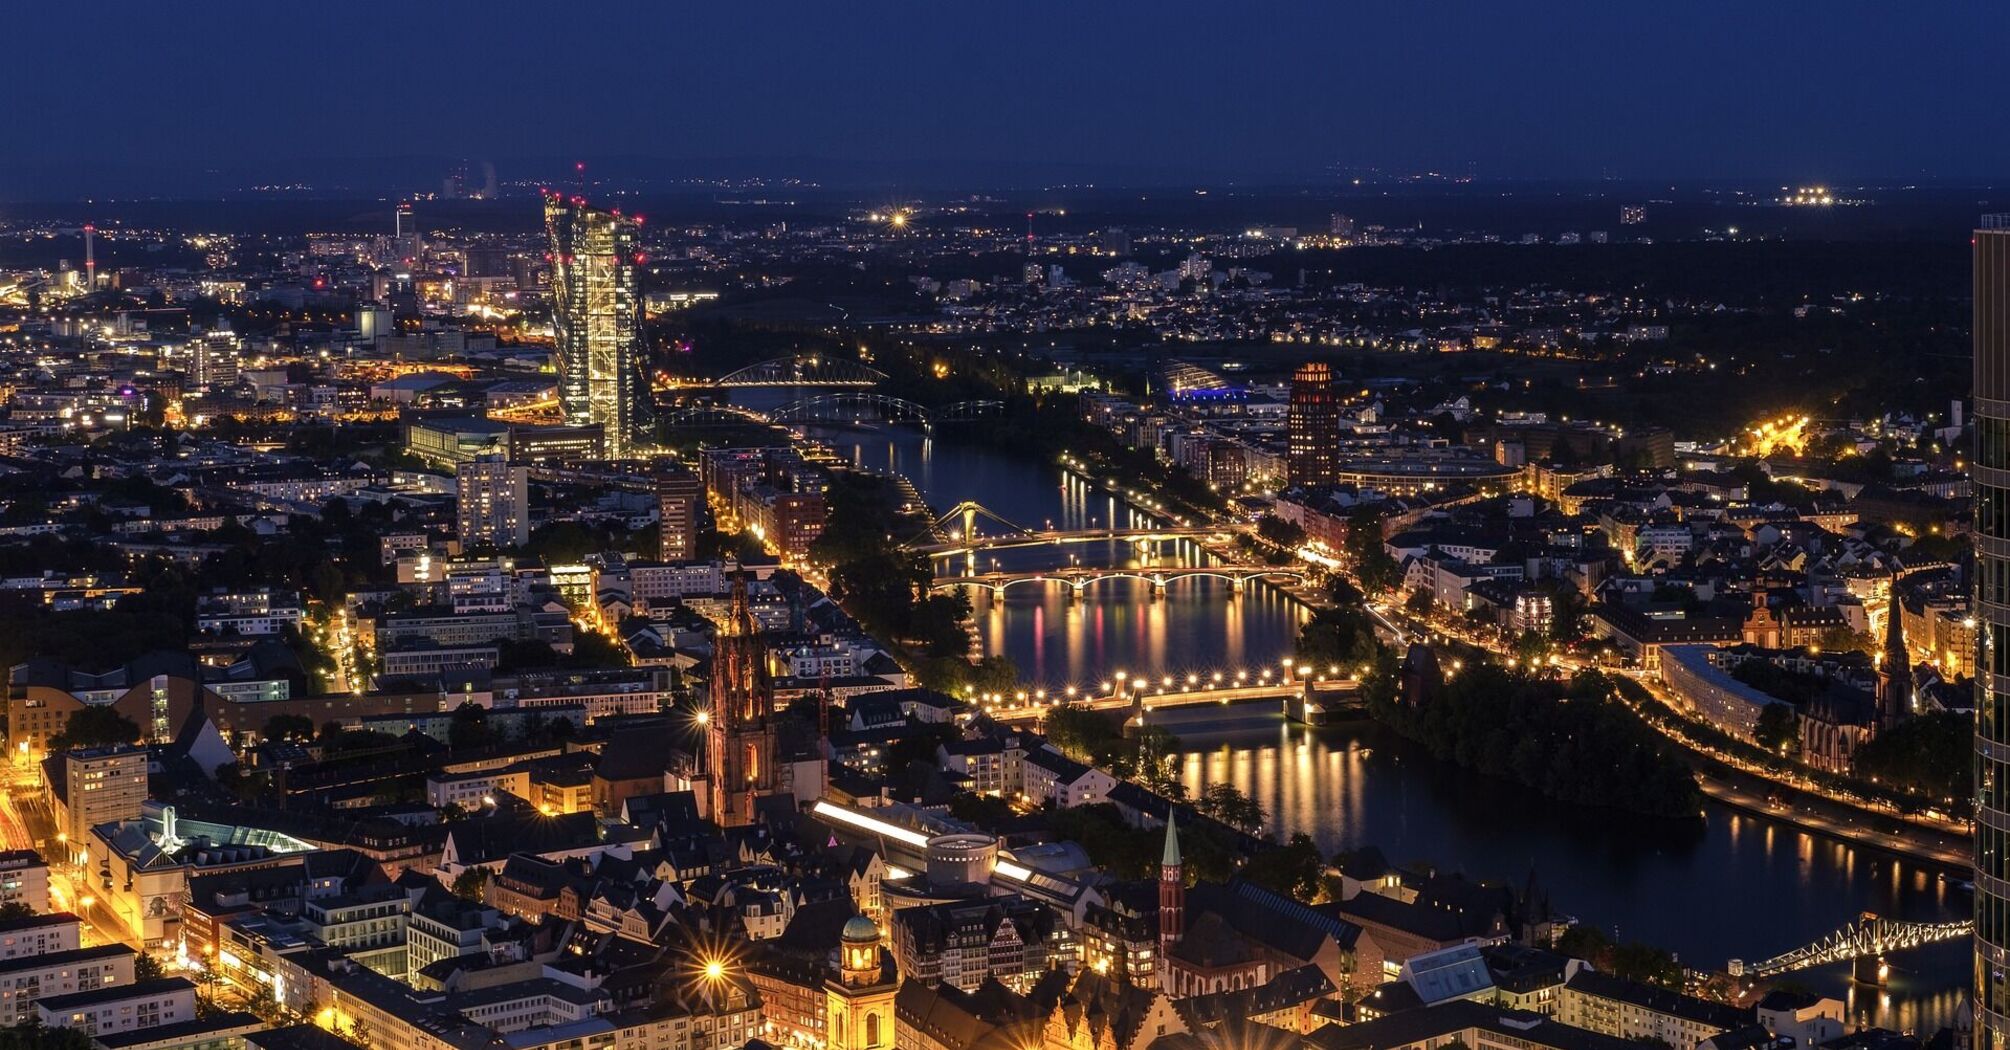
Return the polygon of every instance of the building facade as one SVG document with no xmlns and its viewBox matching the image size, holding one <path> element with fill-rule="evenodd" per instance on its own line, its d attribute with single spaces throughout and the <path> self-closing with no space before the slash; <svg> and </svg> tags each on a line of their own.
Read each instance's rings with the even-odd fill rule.
<svg viewBox="0 0 2010 1050">
<path fill-rule="evenodd" d="M 719 627 L 715 647 L 708 756 L 711 791 L 711 819 L 726 827 L 753 823 L 755 798 L 776 791 L 776 734 L 772 685 L 766 664 L 766 648 L 749 607 L 745 574 L 734 577 L 727 621 Z"/>
<path fill-rule="evenodd" d="M 583 198 L 552 194 L 546 197 L 545 216 L 551 255 L 551 293 L 557 354 L 560 362 L 560 402 L 569 426 L 601 425 L 608 456 L 624 457 L 645 426 L 649 395 L 642 362 L 641 306 L 636 283 L 640 222 L 617 212 L 588 207 Z"/>
<path fill-rule="evenodd" d="M 1991 215 L 1973 235 L 1973 388 L 1976 440 L 1973 473 L 1975 522 L 1977 657 L 1975 906 L 1974 1047 L 1978 1050 L 2002 1050 L 2010 1039 L 2010 215 Z"/>
<path fill-rule="evenodd" d="M 703 487 L 697 475 L 687 469 L 679 468 L 658 474 L 655 486 L 659 512 L 660 559 L 670 564 L 695 559 L 699 508 L 704 498 Z"/>
<path fill-rule="evenodd" d="M 1287 477 L 1291 485 L 1329 484 L 1335 477 L 1338 464 L 1339 427 L 1339 403 L 1329 366 L 1322 362 L 1309 362 L 1294 372 L 1289 396 Z"/>
<path fill-rule="evenodd" d="M 523 546 L 529 539 L 528 468 L 511 465 L 507 457 L 499 454 L 483 454 L 459 465 L 457 475 L 459 493 L 457 511 L 458 536 L 465 548 L 488 545 L 500 550 Z"/>
</svg>

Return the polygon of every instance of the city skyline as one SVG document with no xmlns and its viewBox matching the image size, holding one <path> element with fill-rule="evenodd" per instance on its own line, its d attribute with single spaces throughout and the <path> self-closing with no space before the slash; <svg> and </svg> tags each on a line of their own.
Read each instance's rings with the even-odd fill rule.
<svg viewBox="0 0 2010 1050">
<path fill-rule="evenodd" d="M 632 4 L 590 14 L 560 32 L 621 25 L 599 43 L 603 73 L 537 84 L 514 59 L 543 44 L 544 20 L 507 3 L 473 19 L 447 8 L 401 9 L 395 18 L 344 5 L 196 21 L 142 5 L 31 8 L 15 15 L 24 37 L 92 42 L 93 49 L 33 48 L 1 75 L 25 149 L 0 182 L 0 196 L 22 199 L 141 190 L 142 182 L 220 189 L 205 173 L 237 173 L 242 186 L 266 179 L 315 181 L 317 158 L 578 159 L 644 155 L 677 162 L 761 161 L 777 179 L 810 161 L 871 166 L 876 180 L 984 185 L 986 167 L 1021 170 L 1020 178 L 1154 184 L 1213 179 L 1302 183 L 1363 170 L 1495 178 L 1780 179 L 1974 178 L 2002 169 L 2010 153 L 1965 130 L 1988 123 L 1983 94 L 1961 88 L 1986 76 L 1989 41 L 2010 27 L 2001 9 L 1966 4 L 1905 11 L 1865 7 L 1812 19 L 1787 9 L 1713 3 L 1671 19 L 1649 4 L 1565 4 L 1532 13 L 1474 4 L 1419 11 L 1401 6 L 1275 5 L 1233 20 L 1182 2 L 1142 18 L 1111 8 L 1039 4 L 1008 20 L 961 8 L 924 20 L 893 9 L 789 5 L 768 18 L 729 8 L 668 9 Z M 445 122 L 396 119 L 409 93 L 391 59 L 400 42 L 455 40 L 428 67 L 484 99 Z M 290 56 L 310 40 L 344 57 L 346 76 L 296 78 Z M 161 65 L 131 49 L 175 46 L 223 60 Z M 157 108 L 135 123 L 123 102 L 139 97 Z M 252 137 L 208 133 L 223 126 L 258 128 Z"/>
<path fill-rule="evenodd" d="M 229 0 L 190 11 L 118 3 L 6 13 L 20 53 L 0 71 L 14 118 L 0 176 L 0 1050 L 2010 1050 L 2010 150 L 1988 93 L 2010 9 L 1606 4 L 894 5 L 258 7 Z"/>
</svg>

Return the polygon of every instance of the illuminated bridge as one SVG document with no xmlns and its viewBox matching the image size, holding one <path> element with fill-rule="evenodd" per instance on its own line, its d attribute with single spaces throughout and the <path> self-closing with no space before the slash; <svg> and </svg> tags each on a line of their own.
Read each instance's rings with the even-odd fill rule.
<svg viewBox="0 0 2010 1050">
<path fill-rule="evenodd" d="M 768 413 L 768 418 L 777 423 L 855 423 L 870 422 L 913 423 L 925 426 L 995 417 L 1003 412 L 1003 402 L 986 400 L 959 402 L 932 408 L 904 399 L 869 393 L 842 393 L 815 396 L 789 403 Z"/>
<path fill-rule="evenodd" d="M 1003 597 L 1010 588 L 1021 585 L 1044 586 L 1052 582 L 1068 586 L 1071 600 L 1079 599 L 1088 587 L 1107 581 L 1136 580 L 1150 584 L 1150 595 L 1154 600 L 1163 596 L 1169 583 L 1206 577 L 1232 583 L 1231 597 L 1243 593 L 1250 581 L 1271 577 L 1287 577 L 1303 581 L 1308 576 L 1299 570 L 1262 565 L 1230 565 L 1128 569 L 1069 568 L 1029 572 L 996 572 L 987 574 L 936 578 L 930 588 L 938 590 L 969 586 L 989 589 L 993 596 Z"/>
<path fill-rule="evenodd" d="M 1024 723 L 1042 720 L 1049 711 L 1062 706 L 1093 711 L 1127 711 L 1142 719 L 1154 712 L 1188 710 L 1210 706 L 1265 707 L 1284 717 L 1298 715 L 1288 706 L 1309 701 L 1331 707 L 1359 706 L 1362 699 L 1358 680 L 1341 676 L 1341 668 L 1314 668 L 1286 666 L 1282 672 L 1266 668 L 1252 675 L 1248 670 L 1157 677 L 1118 677 L 1090 689 L 1039 690 L 989 694 L 973 698 L 987 716 L 1001 722 Z"/>
<path fill-rule="evenodd" d="M 699 379 L 692 384 L 724 388 L 810 387 L 870 388 L 884 381 L 886 374 L 854 360 L 834 359 L 821 355 L 798 355 L 764 361 L 735 371 L 708 383 Z"/>
<path fill-rule="evenodd" d="M 933 557 L 951 557 L 989 550 L 1057 544 L 1075 544 L 1105 541 L 1121 541 L 1140 545 L 1167 540 L 1213 538 L 1226 540 L 1238 530 L 1222 526 L 1150 526 L 1142 527 L 1060 530 L 1056 529 L 1026 530 L 994 536 L 963 539 L 970 534 L 967 530 L 954 539 L 933 543 L 909 545 L 911 551 Z"/>
<path fill-rule="evenodd" d="M 663 414 L 664 421 L 671 426 L 686 427 L 810 424 L 820 423 L 841 424 L 880 423 L 915 424 L 925 428 L 947 423 L 967 422 L 996 417 L 1003 411 L 1003 401 L 967 401 L 932 407 L 903 399 L 872 393 L 849 392 L 814 396 L 794 401 L 766 412 L 730 405 L 701 405 L 672 410 Z"/>
<path fill-rule="evenodd" d="M 1733 976 L 1767 977 L 1840 962 L 1865 961 L 1875 963 L 1887 954 L 1972 936 L 1973 922 L 1916 923 L 1883 918 L 1870 913 L 1863 913 L 1857 920 L 1813 943 L 1755 964 L 1732 960 L 1729 969 Z M 1866 976 L 1860 966 L 1858 979 L 1877 980 Z"/>
</svg>

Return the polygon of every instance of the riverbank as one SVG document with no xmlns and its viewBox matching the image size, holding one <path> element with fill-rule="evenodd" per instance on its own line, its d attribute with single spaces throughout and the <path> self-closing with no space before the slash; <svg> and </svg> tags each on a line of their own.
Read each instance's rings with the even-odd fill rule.
<svg viewBox="0 0 2010 1050">
<path fill-rule="evenodd" d="M 1797 781 L 1732 764 L 1680 728 L 1683 719 L 1644 675 L 1616 676 L 1632 714 L 1652 732 L 1679 749 L 1696 770 L 1699 785 L 1712 800 L 1749 814 L 1766 817 L 1817 834 L 1964 873 L 1973 869 L 1968 830 L 1953 821 L 1933 821 L 1925 816 L 1902 813 L 1894 807 L 1878 807 L 1813 791 Z M 1451 634 L 1445 626 L 1422 621 L 1392 606 L 1387 613 L 1402 620 L 1412 632 Z M 1455 635 L 1461 643 L 1494 652 L 1486 640 L 1468 635 Z M 1640 696 L 1666 713 L 1651 713 L 1640 708 Z M 1564 671 L 1584 669 L 1582 664 L 1564 664 Z"/>
</svg>

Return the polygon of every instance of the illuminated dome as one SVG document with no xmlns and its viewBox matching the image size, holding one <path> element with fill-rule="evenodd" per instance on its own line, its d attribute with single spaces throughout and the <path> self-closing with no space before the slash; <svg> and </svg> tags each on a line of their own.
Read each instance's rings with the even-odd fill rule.
<svg viewBox="0 0 2010 1050">
<path fill-rule="evenodd" d="M 880 933 L 874 922 L 864 915 L 856 915 L 849 919 L 842 928 L 841 936 L 844 941 L 860 943 L 876 943 L 879 939 Z"/>
</svg>

